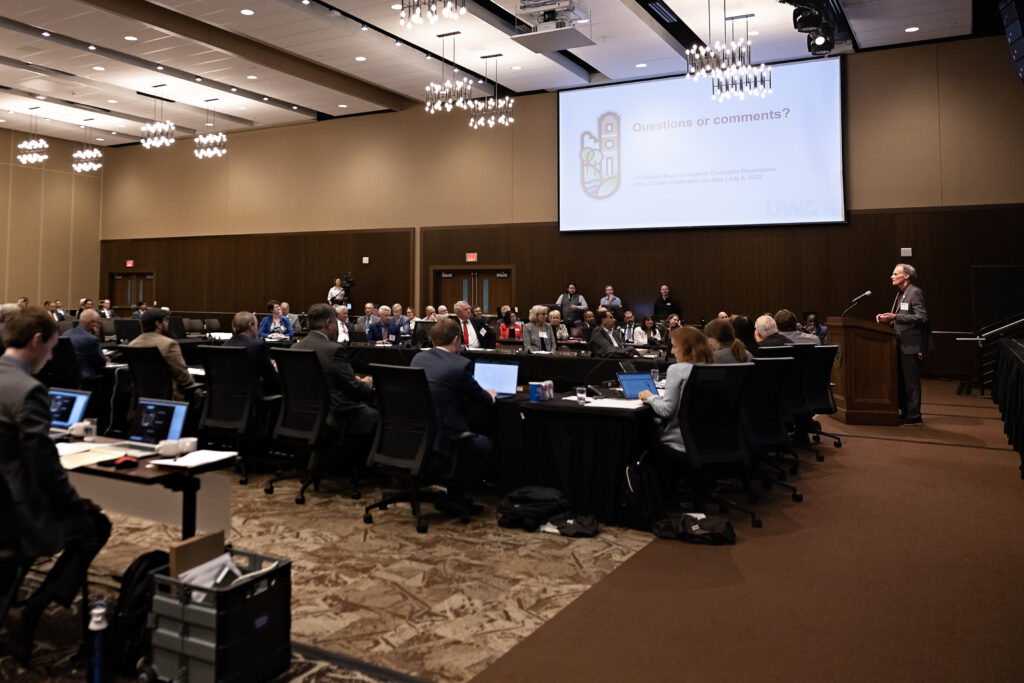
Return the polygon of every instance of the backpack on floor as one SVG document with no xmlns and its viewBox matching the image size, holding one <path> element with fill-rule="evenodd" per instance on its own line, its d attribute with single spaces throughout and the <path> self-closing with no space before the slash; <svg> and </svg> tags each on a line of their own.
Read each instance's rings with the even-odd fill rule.
<svg viewBox="0 0 1024 683">
<path fill-rule="evenodd" d="M 655 522 L 665 517 L 665 509 L 658 475 L 647 461 L 646 451 L 634 462 L 626 466 L 621 507 L 621 521 L 632 529 L 651 532 Z"/>
<path fill-rule="evenodd" d="M 728 518 L 723 515 L 706 515 L 702 513 L 688 512 L 674 512 L 656 523 L 653 530 L 658 537 L 698 544 L 713 545 L 736 544 L 736 534 Z"/>
<path fill-rule="evenodd" d="M 123 675 L 134 676 L 139 659 L 150 654 L 150 633 L 147 627 L 147 619 L 150 609 L 153 583 L 151 572 L 156 569 L 168 567 L 170 555 L 163 551 L 151 551 L 141 555 L 134 560 L 123 575 L 121 588 L 113 612 L 108 633 L 106 650 L 112 667 Z"/>
<path fill-rule="evenodd" d="M 570 509 L 570 503 L 558 489 L 540 486 L 525 486 L 509 493 L 499 502 L 498 510 L 500 517 L 498 522 L 500 526 L 507 528 L 522 528 L 531 532 L 535 531 L 552 517 Z"/>
</svg>

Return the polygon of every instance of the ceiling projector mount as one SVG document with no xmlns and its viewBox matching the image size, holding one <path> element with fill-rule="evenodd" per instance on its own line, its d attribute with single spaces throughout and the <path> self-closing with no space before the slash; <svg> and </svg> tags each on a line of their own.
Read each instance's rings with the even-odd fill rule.
<svg viewBox="0 0 1024 683">
<path fill-rule="evenodd" d="M 512 37 L 518 43 L 537 53 L 547 53 L 595 44 L 589 34 L 591 15 L 585 0 L 517 0 L 515 13 L 516 23 L 522 32 Z"/>
</svg>

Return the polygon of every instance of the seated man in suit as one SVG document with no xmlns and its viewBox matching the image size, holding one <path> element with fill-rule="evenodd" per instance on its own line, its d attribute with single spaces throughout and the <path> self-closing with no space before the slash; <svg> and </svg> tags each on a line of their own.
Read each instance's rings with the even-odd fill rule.
<svg viewBox="0 0 1024 683">
<path fill-rule="evenodd" d="M 49 359 L 58 337 L 58 327 L 50 315 L 40 307 L 27 307 L 6 321 L 3 341 L 6 349 L 0 360 L 0 472 L 13 504 L 13 519 L 4 519 L 2 523 L 16 538 L 25 556 L 33 557 L 63 552 L 38 589 L 21 605 L 12 609 L 7 618 L 9 649 L 25 665 L 30 657 L 35 630 L 45 609 L 54 600 L 65 607 L 70 606 L 93 559 L 108 539 L 111 527 L 107 518 L 90 501 L 80 498 L 69 482 L 55 446 L 49 437 L 50 411 L 46 387 L 32 377 Z"/>
<path fill-rule="evenodd" d="M 372 302 L 367 302 L 364 306 L 364 315 L 358 317 L 356 323 L 362 330 L 366 331 L 369 327 L 372 324 L 379 321 L 379 317 L 375 313 L 376 308 Z"/>
<path fill-rule="evenodd" d="M 257 319 L 251 312 L 243 311 L 235 314 L 232 321 L 233 336 L 223 344 L 227 347 L 240 347 L 246 349 L 250 368 L 250 387 L 255 407 L 263 396 L 280 393 L 281 389 L 279 378 L 271 359 L 268 346 L 259 336 Z"/>
<path fill-rule="evenodd" d="M 333 308 L 325 303 L 316 303 L 307 310 L 309 334 L 295 345 L 295 349 L 308 349 L 316 352 L 327 382 L 331 415 L 339 426 L 344 425 L 344 433 L 356 436 L 372 436 L 375 431 L 378 415 L 377 410 L 370 405 L 374 400 L 371 377 L 357 378 L 352 368 L 347 348 L 336 341 L 338 334 L 338 318 Z"/>
<path fill-rule="evenodd" d="M 107 360 L 102 352 L 99 334 L 101 326 L 100 319 L 100 313 L 94 310 L 88 309 L 83 312 L 79 319 L 79 325 L 66 331 L 62 336 L 70 339 L 77 357 L 82 381 L 85 387 L 92 388 L 103 373 Z"/>
<path fill-rule="evenodd" d="M 438 322 L 431 331 L 432 348 L 421 352 L 412 359 L 411 366 L 424 369 L 429 384 L 437 418 L 437 425 L 434 450 L 442 454 L 450 453 L 456 442 L 459 448 L 459 460 L 455 486 L 449 486 L 449 496 L 458 502 L 468 504 L 465 492 L 481 480 L 484 468 L 493 451 L 493 445 L 488 437 L 478 434 L 461 438 L 471 431 L 464 413 L 470 403 L 490 407 L 494 402 L 495 392 L 483 389 L 473 377 L 472 362 L 467 358 L 458 354 L 462 333 L 459 322 L 449 319 Z"/>
<path fill-rule="evenodd" d="M 497 335 L 491 330 L 482 317 L 472 317 L 472 307 L 465 301 L 459 301 L 454 304 L 454 311 L 460 330 L 463 347 L 472 348 L 495 348 Z"/>
<path fill-rule="evenodd" d="M 371 324 L 367 330 L 367 341 L 372 344 L 383 345 L 398 344 L 401 337 L 401 330 L 399 324 L 392 316 L 392 309 L 385 304 L 379 308 L 378 313 L 379 317 L 378 321 Z"/>
<path fill-rule="evenodd" d="M 299 333 L 301 330 L 300 320 L 298 314 L 290 313 L 290 304 L 286 301 L 282 301 L 280 302 L 282 316 L 288 318 L 293 331 L 293 335 Z"/>
<path fill-rule="evenodd" d="M 410 322 L 411 324 L 411 318 L 403 313 L 403 306 L 399 303 L 393 304 L 391 309 L 392 319 L 399 327 L 401 335 L 408 335 L 411 331 Z"/>
<path fill-rule="evenodd" d="M 148 306 L 145 301 L 139 301 L 135 310 L 132 314 L 132 317 L 135 319 L 141 320 L 148 308 Z"/>
<path fill-rule="evenodd" d="M 592 331 L 589 342 L 590 349 L 594 357 L 615 358 L 628 358 L 636 355 L 636 350 L 625 344 L 621 332 L 615 326 L 616 321 L 613 313 L 606 310 L 601 313 L 600 326 Z"/>
<path fill-rule="evenodd" d="M 167 335 L 169 312 L 159 308 L 146 310 L 142 318 L 142 333 L 129 343 L 130 347 L 157 347 L 170 369 L 173 377 L 174 385 L 173 395 L 175 400 L 181 401 L 186 399 L 186 392 L 193 393 L 199 387 L 192 377 L 183 358 L 179 343 Z"/>
<path fill-rule="evenodd" d="M 107 319 L 111 319 L 115 318 L 115 314 L 111 306 L 111 301 L 108 299 L 102 299 L 100 303 L 100 308 L 98 312 L 101 317 Z"/>
<path fill-rule="evenodd" d="M 335 307 L 338 324 L 338 334 L 337 341 L 340 343 L 350 343 L 351 335 L 354 330 L 354 325 L 348 319 L 348 308 L 345 304 L 340 304 Z"/>
<path fill-rule="evenodd" d="M 782 309 L 775 314 L 774 319 L 777 325 L 779 333 L 788 340 L 788 343 L 797 344 L 810 344 L 815 345 L 820 344 L 819 338 L 815 335 L 806 333 L 798 329 L 797 319 L 794 313 L 787 309 Z"/>
<path fill-rule="evenodd" d="M 67 312 L 62 308 L 62 304 L 61 300 L 55 300 L 53 303 L 53 311 L 55 318 L 58 322 L 64 320 L 67 316 Z"/>
<path fill-rule="evenodd" d="M 771 315 L 766 314 L 757 318 L 754 325 L 755 329 L 754 335 L 758 348 L 762 348 L 778 346 L 784 346 L 790 343 L 788 339 L 779 333 L 777 324 L 775 320 Z"/>
</svg>

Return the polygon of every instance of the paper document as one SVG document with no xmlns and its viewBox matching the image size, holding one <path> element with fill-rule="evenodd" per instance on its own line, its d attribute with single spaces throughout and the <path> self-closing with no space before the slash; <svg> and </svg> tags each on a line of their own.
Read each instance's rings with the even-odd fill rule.
<svg viewBox="0 0 1024 683">
<path fill-rule="evenodd" d="M 79 453 L 91 450 L 96 447 L 96 444 L 92 442 L 60 442 L 56 444 L 59 455 L 62 457 Z"/>
<path fill-rule="evenodd" d="M 71 470 L 96 464 L 102 462 L 114 459 L 121 456 L 124 452 L 113 452 L 105 450 L 90 450 L 90 451 L 75 453 L 60 457 L 61 464 L 65 470 Z"/>
<path fill-rule="evenodd" d="M 196 376 L 205 376 L 205 370 L 202 368 L 188 367 L 188 371 L 191 375 Z"/>
<path fill-rule="evenodd" d="M 633 410 L 637 410 L 643 407 L 644 403 L 636 399 L 602 398 L 592 398 L 588 397 L 586 400 L 586 406 L 600 407 Z M 574 396 L 566 396 L 562 400 L 571 401 L 575 401 L 578 399 Z"/>
<path fill-rule="evenodd" d="M 210 464 L 232 459 L 238 455 L 237 451 L 228 451 L 199 450 L 180 456 L 176 459 L 172 458 L 163 458 L 150 461 L 152 464 L 163 467 L 181 469 L 192 469 Z"/>
</svg>

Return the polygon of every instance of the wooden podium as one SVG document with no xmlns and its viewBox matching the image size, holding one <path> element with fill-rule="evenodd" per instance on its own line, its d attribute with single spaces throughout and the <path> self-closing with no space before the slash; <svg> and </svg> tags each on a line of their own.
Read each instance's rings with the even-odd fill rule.
<svg viewBox="0 0 1024 683">
<path fill-rule="evenodd" d="M 828 342 L 839 347 L 832 373 L 833 390 L 838 411 L 833 417 L 845 423 L 894 426 L 899 424 L 898 402 L 897 351 L 898 335 L 891 327 L 871 321 L 846 317 L 828 317 Z"/>
</svg>

